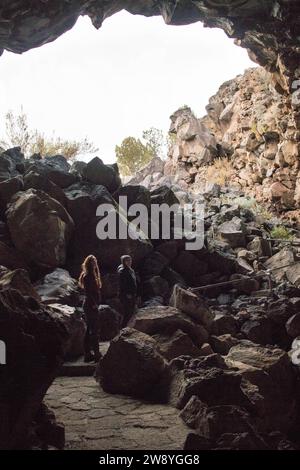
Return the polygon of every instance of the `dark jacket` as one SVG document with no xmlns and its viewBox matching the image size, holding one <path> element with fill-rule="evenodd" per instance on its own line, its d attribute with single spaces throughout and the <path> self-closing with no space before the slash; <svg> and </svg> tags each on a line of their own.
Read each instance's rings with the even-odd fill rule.
<svg viewBox="0 0 300 470">
<path fill-rule="evenodd" d="M 83 307 L 86 314 L 89 315 L 98 310 L 98 307 L 101 302 L 101 292 L 96 283 L 94 279 L 87 276 L 86 276 L 83 281 L 84 287 L 84 291 L 85 297 Z"/>
<path fill-rule="evenodd" d="M 138 281 L 136 276 L 135 271 L 127 266 L 120 265 L 118 269 L 119 279 L 119 289 L 120 297 L 125 297 L 123 296 L 129 295 L 136 296 L 138 292 Z"/>
</svg>

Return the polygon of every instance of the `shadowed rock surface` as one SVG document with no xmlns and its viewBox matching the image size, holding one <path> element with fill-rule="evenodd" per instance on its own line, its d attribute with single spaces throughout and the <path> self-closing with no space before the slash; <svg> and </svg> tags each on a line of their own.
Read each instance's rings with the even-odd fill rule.
<svg viewBox="0 0 300 470">
<path fill-rule="evenodd" d="M 1 387 L 0 392 L 0 449 L 18 449 L 27 448 L 34 445 L 35 440 L 33 423 L 37 418 L 44 396 L 55 377 L 63 360 L 64 354 L 68 344 L 69 337 L 66 320 L 62 312 L 60 314 L 56 313 L 50 308 L 44 306 L 31 297 L 22 297 L 18 291 L 11 289 L 0 290 L 0 311 L 1 339 L 6 343 L 6 365 L 1 365 L 0 372 Z"/>
</svg>

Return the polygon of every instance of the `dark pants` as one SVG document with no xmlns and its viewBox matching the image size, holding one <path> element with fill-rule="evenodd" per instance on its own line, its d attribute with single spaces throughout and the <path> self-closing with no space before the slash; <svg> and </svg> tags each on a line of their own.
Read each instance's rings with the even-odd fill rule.
<svg viewBox="0 0 300 470">
<path fill-rule="evenodd" d="M 132 316 L 134 315 L 136 307 L 136 296 L 133 296 L 129 297 L 125 295 L 120 295 L 120 300 L 122 304 L 124 313 L 122 325 L 122 328 L 125 328 L 129 322 Z"/>
<path fill-rule="evenodd" d="M 95 355 L 99 355 L 99 344 L 98 321 L 98 309 L 92 308 L 87 304 L 85 302 L 83 306 L 85 312 L 86 332 L 84 340 L 84 349 L 85 355 L 90 354 L 92 350 Z"/>
</svg>

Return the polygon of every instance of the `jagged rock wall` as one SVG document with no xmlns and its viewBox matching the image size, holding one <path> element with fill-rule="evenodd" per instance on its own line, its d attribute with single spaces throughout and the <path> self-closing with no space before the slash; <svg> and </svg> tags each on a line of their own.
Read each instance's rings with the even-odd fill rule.
<svg viewBox="0 0 300 470">
<path fill-rule="evenodd" d="M 10 288 L 4 289 L 0 288 L 0 315 L 1 339 L 6 345 L 7 364 L 1 365 L 0 372 L 0 449 L 8 450 L 29 448 L 36 444 L 35 421 L 40 421 L 38 415 L 44 412 L 41 408 L 43 397 L 54 379 L 62 363 L 65 350 L 68 344 L 69 338 L 68 328 L 69 320 L 65 315 L 55 313 L 52 308 L 44 306 L 32 297 L 21 295 L 20 291 Z"/>
<path fill-rule="evenodd" d="M 19 53 L 54 40 L 66 31 L 73 27 L 79 15 L 88 15 L 91 19 L 94 26 L 98 29 L 105 18 L 123 9 L 135 14 L 141 14 L 147 16 L 162 15 L 167 24 L 178 25 L 187 24 L 201 20 L 206 26 L 222 28 L 229 37 L 236 38 L 237 44 L 248 49 L 252 58 L 272 72 L 274 80 L 280 90 L 290 91 L 293 82 L 299 74 L 299 16 L 300 6 L 298 0 L 229 0 L 141 0 L 67 0 L 59 1 L 37 0 L 33 1 L 13 0 L 3 0 L 0 5 L 0 52 L 5 49 Z"/>
<path fill-rule="evenodd" d="M 165 175 L 174 175 L 176 182 L 199 191 L 204 189 L 207 183 L 218 181 L 223 175 L 229 186 L 246 191 L 259 201 L 271 203 L 280 211 L 300 209 L 300 160 L 299 129 L 292 105 L 289 97 L 279 94 L 272 85 L 269 74 L 263 68 L 254 68 L 222 85 L 216 95 L 210 98 L 207 108 L 207 115 L 198 120 L 189 108 L 180 109 L 171 116 L 171 132 L 176 136 L 165 169 Z M 222 159 L 216 167 L 210 166 L 217 158 Z M 207 136 L 211 132 L 210 142 Z"/>
</svg>

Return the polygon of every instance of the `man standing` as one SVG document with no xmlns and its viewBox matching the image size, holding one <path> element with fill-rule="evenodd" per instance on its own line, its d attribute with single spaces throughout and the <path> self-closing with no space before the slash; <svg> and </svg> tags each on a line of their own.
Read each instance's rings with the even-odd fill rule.
<svg viewBox="0 0 300 470">
<path fill-rule="evenodd" d="M 137 299 L 138 289 L 138 283 L 135 271 L 132 268 L 132 259 L 130 255 L 125 255 L 121 257 L 121 264 L 118 269 L 119 279 L 119 296 L 124 309 L 124 314 L 123 323 L 122 327 L 126 327 L 130 319 L 133 315 L 135 311 Z"/>
</svg>

